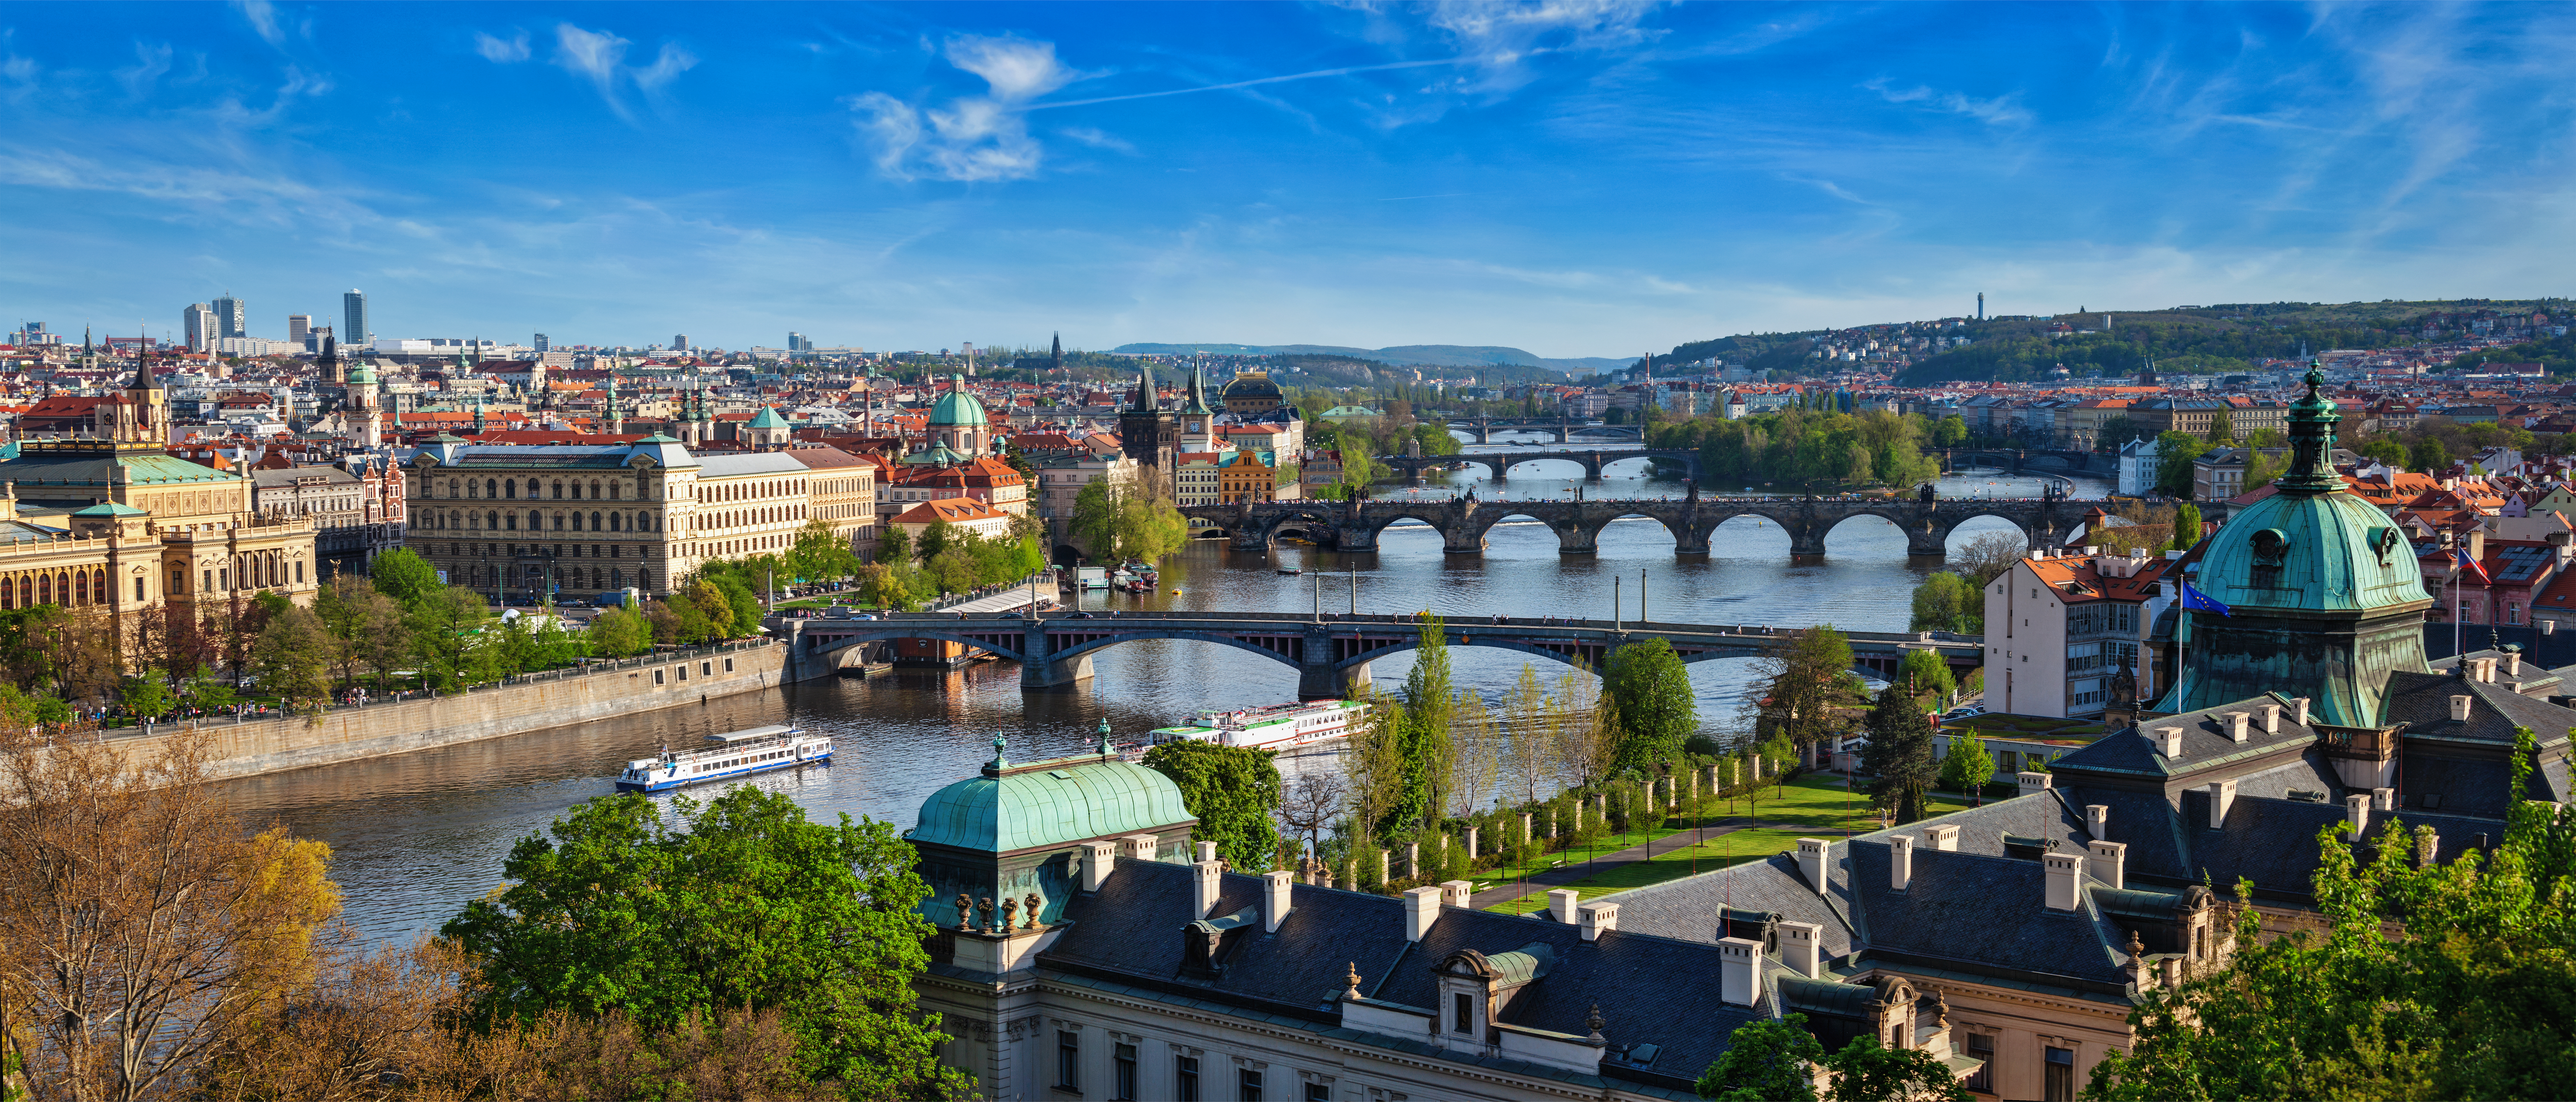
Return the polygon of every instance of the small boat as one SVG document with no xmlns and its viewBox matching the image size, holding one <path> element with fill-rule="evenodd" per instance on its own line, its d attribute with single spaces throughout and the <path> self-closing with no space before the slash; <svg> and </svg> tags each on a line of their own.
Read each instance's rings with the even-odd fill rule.
<svg viewBox="0 0 2576 1102">
<path fill-rule="evenodd" d="M 615 782 L 620 790 L 654 792 L 813 764 L 828 764 L 834 750 L 830 736 L 810 734 L 802 728 L 786 725 L 768 725 L 706 736 L 710 746 L 702 749 L 676 752 L 666 750 L 658 758 L 631 760 Z"/>
<path fill-rule="evenodd" d="M 1302 570 L 1298 568 L 1277 568 L 1277 575 L 1296 576 L 1302 574 Z"/>
</svg>

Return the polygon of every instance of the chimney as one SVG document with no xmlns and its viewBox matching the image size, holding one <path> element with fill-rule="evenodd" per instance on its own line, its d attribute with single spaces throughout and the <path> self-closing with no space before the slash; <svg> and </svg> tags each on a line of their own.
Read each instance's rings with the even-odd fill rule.
<svg viewBox="0 0 2576 1102">
<path fill-rule="evenodd" d="M 2241 744 L 2248 741 L 2250 713 L 2238 711 L 2224 713 L 2225 726 L 2231 742 Z"/>
<path fill-rule="evenodd" d="M 2209 828 L 2214 829 L 2223 829 L 2225 820 L 2236 794 L 2237 784 L 2234 780 L 2210 782 L 2207 788 L 2209 796 Z"/>
<path fill-rule="evenodd" d="M 1086 892 L 1095 892 L 1113 869 L 1120 845 L 1114 840 L 1103 840 L 1090 843 L 1081 873 L 1081 891 Z"/>
<path fill-rule="evenodd" d="M 1576 889 L 1555 889 L 1548 892 L 1548 911 L 1555 921 L 1565 924 L 1574 924 L 1576 920 L 1575 910 L 1580 894 Z"/>
<path fill-rule="evenodd" d="M 1137 834 L 1128 836 L 1122 839 L 1124 856 L 1147 861 L 1158 860 L 1158 840 L 1154 834 Z"/>
<path fill-rule="evenodd" d="M 2395 811 L 2395 798 L 2393 788 L 2373 788 L 2372 793 L 2374 811 Z"/>
<path fill-rule="evenodd" d="M 2043 855 L 2046 879 L 2045 904 L 2047 909 L 2055 911 L 2072 911 L 2078 909 L 2081 900 L 2080 883 L 2086 859 L 2085 854 L 2049 852 Z"/>
<path fill-rule="evenodd" d="M 1216 843 L 1207 841 L 1194 842 L 1195 862 L 1208 862 L 1218 860 L 1217 848 Z"/>
<path fill-rule="evenodd" d="M 1402 894 L 1405 937 L 1408 942 L 1420 942 L 1440 915 L 1440 889 L 1435 886 L 1423 886 L 1405 890 Z"/>
<path fill-rule="evenodd" d="M 2372 796 L 2365 794 L 2353 794 L 2346 797 L 2348 821 L 2356 838 L 2363 837 L 2369 823 Z"/>
<path fill-rule="evenodd" d="M 1728 1005 L 1752 1007 L 1756 997 L 1756 961 L 1761 958 L 1762 948 L 1759 943 L 1748 939 L 1729 937 L 1717 942 L 1721 952 L 1721 1002 Z"/>
<path fill-rule="evenodd" d="M 1785 965 L 1810 979 L 1820 978 L 1822 965 L 1821 942 L 1821 926 L 1813 923 L 1783 921 L 1778 924 L 1780 951 Z"/>
<path fill-rule="evenodd" d="M 2183 728 L 2176 726 L 2162 726 L 2155 729 L 2155 740 L 2158 750 L 2168 761 L 2179 760 L 2182 755 L 2181 743 Z"/>
<path fill-rule="evenodd" d="M 1286 869 L 1263 873 L 1263 916 L 1265 933 L 1275 933 L 1293 909 L 1292 897 L 1294 874 Z"/>
<path fill-rule="evenodd" d="M 2419 835 L 2419 843 L 2417 868 L 2426 868 L 2438 863 L 2439 839 L 2438 834 L 2428 834 Z"/>
<path fill-rule="evenodd" d="M 1583 941 L 1596 941 L 1602 933 L 1617 930 L 1619 905 L 1611 902 L 1595 901 L 1582 904 L 1577 908 Z"/>
<path fill-rule="evenodd" d="M 1904 891 L 1910 883 L 1914 840 L 1911 836 L 1895 835 L 1888 839 L 1890 847 L 1890 887 L 1894 890 Z"/>
<path fill-rule="evenodd" d="M 2263 718 L 2263 729 L 2268 734 L 2278 734 L 2280 727 L 2281 706 L 2277 704 L 2267 704 L 2260 707 Z"/>
<path fill-rule="evenodd" d="M 2518 648 L 2509 647 L 2506 651 L 2503 659 L 2504 673 L 2508 676 L 2519 676 L 2519 669 L 2521 661 L 2521 655 Z"/>
<path fill-rule="evenodd" d="M 1953 823 L 1926 827 L 1922 833 L 1925 840 L 1933 850 L 1948 852 L 1956 851 L 1961 828 Z"/>
<path fill-rule="evenodd" d="M 2298 697 L 2291 700 L 2293 711 L 2293 723 L 2305 727 L 2309 721 L 2310 698 L 2304 697 Z"/>
<path fill-rule="evenodd" d="M 1193 910 L 1189 919 L 1195 921 L 1209 917 L 1217 905 L 1223 867 L 1222 863 L 1212 859 L 1193 862 Z"/>
<path fill-rule="evenodd" d="M 1826 860 L 1828 841 L 1817 838 L 1798 838 L 1797 866 L 1817 895 L 1825 894 L 1827 869 Z"/>
<path fill-rule="evenodd" d="M 2096 877 L 2115 889 L 2124 888 L 2125 844 L 2097 839 L 2089 844 L 2089 848 Z"/>
<path fill-rule="evenodd" d="M 2455 722 L 2465 722 L 2469 717 L 2472 699 L 2470 695 L 2451 695 L 2450 700 L 2450 719 Z"/>
<path fill-rule="evenodd" d="M 1472 883 L 1465 880 L 1451 880 L 1440 883 L 1442 906 L 1449 907 L 1467 908 L 1472 894 Z"/>
<path fill-rule="evenodd" d="M 2105 805 L 2086 805 L 2087 834 L 2095 838 L 2107 837 L 2107 820 L 2109 808 Z"/>
</svg>

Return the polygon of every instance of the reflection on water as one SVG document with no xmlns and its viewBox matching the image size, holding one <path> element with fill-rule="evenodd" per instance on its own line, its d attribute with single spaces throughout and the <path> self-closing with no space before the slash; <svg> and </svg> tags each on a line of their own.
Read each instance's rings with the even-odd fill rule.
<svg viewBox="0 0 2576 1102">
<path fill-rule="evenodd" d="M 836 763 L 747 781 L 791 797 L 821 818 L 845 813 L 912 825 L 920 800 L 989 759 L 996 734 L 1006 738 L 1015 761 L 1079 753 L 1102 720 L 1128 738 L 1201 709 L 1277 702 L 1294 697 L 1295 669 L 1215 644 L 1151 639 L 1096 653 L 1094 679 L 1077 691 L 1023 695 L 1014 665 L 993 661 L 957 671 L 811 683 L 555 730 L 227 783 L 226 789 L 256 821 L 275 818 L 333 845 L 352 920 L 373 935 L 398 938 L 429 929 L 501 880 L 500 864 L 513 843 L 585 799 L 613 791 L 611 779 L 624 762 L 719 731 L 787 720 L 834 734 Z M 1721 526 L 1705 559 L 1679 560 L 1662 525 L 1639 517 L 1610 524 L 1595 556 L 1561 557 L 1553 532 L 1531 521 L 1496 525 L 1484 556 L 1444 556 L 1438 534 L 1420 525 L 1387 529 L 1377 553 L 1347 554 L 1286 544 L 1264 554 L 1236 554 L 1216 540 L 1195 542 L 1162 571 L 1164 591 L 1149 595 L 1085 594 L 1083 608 L 1276 611 L 1358 608 L 1365 612 L 1431 612 L 1453 620 L 1495 614 L 1609 617 L 1613 578 L 1621 579 L 1622 617 L 1685 622 L 1801 625 L 1824 622 L 1861 630 L 1903 630 L 1909 589 L 1940 563 L 1907 558 L 1903 533 L 1881 519 L 1862 517 L 1834 529 L 1822 562 L 1792 563 L 1780 529 L 1749 517 Z M 1705 726 L 1733 727 L 1751 660 L 1694 663 L 1690 670 Z M 1454 683 L 1493 695 L 1509 689 L 1526 656 L 1464 646 L 1452 650 Z M 1678 483 L 1619 478 L 1585 489 L 1593 498 L 1680 496 Z M 1577 481 L 1520 476 L 1504 484 L 1513 497 L 1572 497 Z M 1401 655 L 1374 663 L 1378 683 L 1392 688 L 1410 665 Z M 1997 479 L 1992 497 L 2036 497 L 2038 481 Z M 2008 525 L 1989 518 L 1962 526 L 1952 546 Z M 1328 750 L 1282 763 L 1287 771 L 1331 766 Z M 1474 479 L 1409 492 L 1448 497 Z M 1945 479 L 1943 493 L 1965 496 L 1971 484 Z M 2078 484 L 2082 496 L 2103 492 L 2094 482 Z"/>
</svg>

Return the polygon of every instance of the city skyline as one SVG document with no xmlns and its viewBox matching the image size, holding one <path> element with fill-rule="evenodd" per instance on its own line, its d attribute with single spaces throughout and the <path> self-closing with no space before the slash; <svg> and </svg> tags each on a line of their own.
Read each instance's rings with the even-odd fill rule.
<svg viewBox="0 0 2576 1102">
<path fill-rule="evenodd" d="M 2576 24 L 2563 10 L 2451 8 L 1677 8 L 1609 3 L 1416 8 L 1007 6 L 731 10 L 718 22 L 687 6 L 544 10 L 483 6 L 311 8 L 244 5 L 21 8 L 0 31 L 0 113 L 23 138 L 0 162 L 23 248 L 49 262 L 15 269 L 0 296 L 23 320 L 182 335 L 181 311 L 227 291 L 248 304 L 248 334 L 283 338 L 289 313 L 348 320 L 323 296 L 366 287 L 378 337 L 555 333 L 563 343 L 777 345 L 793 329 L 824 345 L 893 349 L 1036 343 L 1058 328 L 1079 348 L 1138 342 L 1515 345 L 1546 356 L 1623 355 L 1726 334 L 1969 314 L 1981 290 L 1992 314 L 2147 308 L 2191 302 L 2489 297 L 2559 293 L 2542 258 L 2567 251 L 2563 94 L 2549 62 Z"/>
</svg>

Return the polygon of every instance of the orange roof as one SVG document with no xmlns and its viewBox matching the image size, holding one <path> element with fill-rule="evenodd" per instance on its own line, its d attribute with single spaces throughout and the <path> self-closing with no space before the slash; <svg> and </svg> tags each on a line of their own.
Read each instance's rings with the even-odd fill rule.
<svg viewBox="0 0 2576 1102">
<path fill-rule="evenodd" d="M 2095 557 L 2070 555 L 2044 560 L 2022 559 L 2021 564 L 2057 592 L 2061 599 L 2070 604 L 2101 600 L 2143 601 L 2157 595 L 2157 583 L 2170 560 L 2161 558 L 2146 559 L 2134 576 L 2125 578 L 2103 575 L 2097 567 Z"/>
<path fill-rule="evenodd" d="M 1008 515 L 971 499 L 961 498 L 944 498 L 924 501 L 905 510 L 894 518 L 894 523 L 928 524 L 943 521 L 953 523 L 1004 518 Z"/>
</svg>

